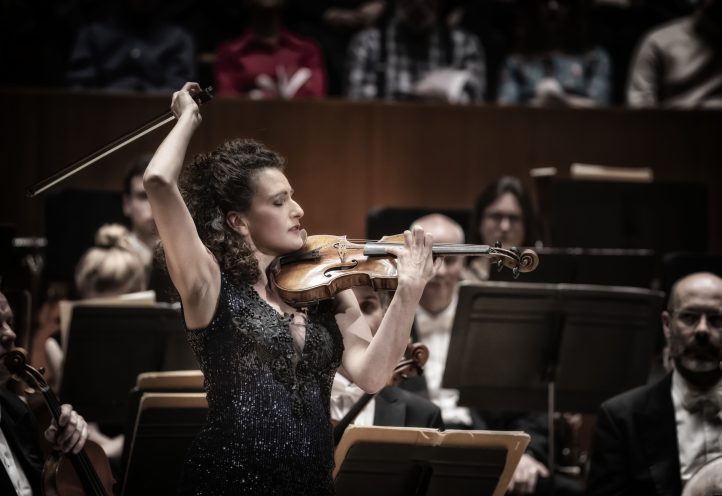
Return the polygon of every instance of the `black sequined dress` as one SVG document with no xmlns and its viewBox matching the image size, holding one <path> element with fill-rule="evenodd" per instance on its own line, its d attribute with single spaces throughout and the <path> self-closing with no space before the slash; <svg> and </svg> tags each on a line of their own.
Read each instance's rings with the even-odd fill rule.
<svg viewBox="0 0 722 496">
<path fill-rule="evenodd" d="M 333 442 L 329 410 L 331 385 L 343 351 L 342 338 L 329 305 L 321 305 L 307 315 L 304 349 L 300 353 L 295 351 L 289 328 L 292 315 L 282 315 L 264 301 L 251 286 L 234 284 L 226 275 L 222 275 L 221 289 L 214 317 L 206 329 L 188 330 L 188 338 L 204 374 L 209 410 L 207 424 L 193 442 L 186 458 L 180 488 L 182 495 L 332 495 Z"/>
</svg>

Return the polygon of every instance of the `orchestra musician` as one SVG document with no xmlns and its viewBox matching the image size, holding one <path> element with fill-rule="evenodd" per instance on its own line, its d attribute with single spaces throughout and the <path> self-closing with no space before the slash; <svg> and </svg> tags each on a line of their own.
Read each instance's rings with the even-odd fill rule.
<svg viewBox="0 0 722 496">
<path fill-rule="evenodd" d="M 38 442 L 38 430 L 35 418 L 26 402 L 5 387 L 11 374 L 0 359 L 0 462 L 0 494 L 5 495 L 31 496 L 41 494 L 41 478 L 44 457 Z M 78 453 L 84 446 L 88 436 L 87 422 L 69 405 L 64 403 L 61 407 L 61 413 L 57 423 L 54 419 L 43 435 L 56 449 L 66 453 Z M 14 347 L 15 335 L 12 328 L 13 320 L 13 313 L 5 296 L 0 292 L 0 357 Z"/>
<path fill-rule="evenodd" d="M 657 382 L 628 391 L 603 403 L 598 414 L 588 488 L 589 495 L 678 495 L 693 473 L 707 462 L 722 455 L 722 417 L 719 412 L 722 401 L 722 371 L 719 366 L 722 355 L 722 278 L 710 273 L 695 273 L 677 281 L 671 291 L 667 310 L 662 313 L 662 323 L 674 369 Z"/>
</svg>

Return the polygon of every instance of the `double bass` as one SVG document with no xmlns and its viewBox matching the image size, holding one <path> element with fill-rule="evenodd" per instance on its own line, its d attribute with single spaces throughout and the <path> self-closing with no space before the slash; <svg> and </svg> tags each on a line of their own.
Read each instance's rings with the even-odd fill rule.
<svg viewBox="0 0 722 496">
<path fill-rule="evenodd" d="M 114 480 L 109 462 L 101 447 L 88 439 L 82 449 L 78 454 L 70 453 L 53 452 L 44 463 L 42 480 L 43 486 L 43 495 L 48 496 L 112 496 Z M 31 366 L 27 361 L 27 353 L 21 348 L 16 348 L 7 352 L 4 356 L 4 363 L 15 379 L 23 382 L 33 389 L 40 392 L 53 418 L 57 423 L 61 414 L 61 404 L 46 382 L 41 372 Z"/>
</svg>

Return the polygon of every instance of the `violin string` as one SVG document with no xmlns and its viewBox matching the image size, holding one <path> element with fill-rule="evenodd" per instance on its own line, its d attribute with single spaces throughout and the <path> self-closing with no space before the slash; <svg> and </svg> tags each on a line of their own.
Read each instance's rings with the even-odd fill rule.
<svg viewBox="0 0 722 496">
<path fill-rule="evenodd" d="M 83 475 L 77 474 L 82 481 L 84 477 L 94 494 L 102 496 L 106 494 L 104 488 L 85 451 L 83 450 L 77 454 L 73 455 Z M 54 393 L 47 387 L 42 387 L 42 384 L 38 384 L 41 392 L 57 424 L 61 413 L 61 408 L 60 403 Z"/>
</svg>

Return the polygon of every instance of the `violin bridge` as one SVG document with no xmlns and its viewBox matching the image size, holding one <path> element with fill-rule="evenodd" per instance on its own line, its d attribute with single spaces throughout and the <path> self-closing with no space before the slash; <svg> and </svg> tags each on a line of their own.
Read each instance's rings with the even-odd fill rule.
<svg viewBox="0 0 722 496">
<path fill-rule="evenodd" d="M 333 246 L 337 251 L 340 261 L 344 262 L 346 257 L 348 244 L 346 236 L 343 236 L 339 241 L 335 242 Z"/>
</svg>

